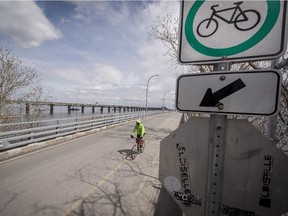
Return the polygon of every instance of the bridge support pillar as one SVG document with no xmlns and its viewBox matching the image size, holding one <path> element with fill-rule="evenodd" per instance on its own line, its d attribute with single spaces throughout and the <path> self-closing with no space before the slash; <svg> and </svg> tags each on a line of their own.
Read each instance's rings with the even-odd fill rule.
<svg viewBox="0 0 288 216">
<path fill-rule="evenodd" d="M 68 114 L 72 113 L 71 112 L 71 105 L 68 105 Z"/>
<path fill-rule="evenodd" d="M 101 114 L 103 114 L 103 107 L 100 108 Z"/>
<path fill-rule="evenodd" d="M 26 103 L 26 114 L 29 114 L 30 110 L 30 108 L 29 103 Z"/>
<path fill-rule="evenodd" d="M 95 112 L 95 107 L 93 105 L 92 110 L 93 115 Z"/>
<path fill-rule="evenodd" d="M 85 106 L 83 104 L 81 107 L 81 113 L 84 113 L 84 110 Z"/>
<path fill-rule="evenodd" d="M 53 115 L 54 111 L 54 104 L 50 104 L 50 115 Z"/>
</svg>

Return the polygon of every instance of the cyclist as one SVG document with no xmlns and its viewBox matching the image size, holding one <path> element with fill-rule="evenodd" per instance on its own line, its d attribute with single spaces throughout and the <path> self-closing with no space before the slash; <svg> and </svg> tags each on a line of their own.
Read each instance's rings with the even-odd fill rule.
<svg viewBox="0 0 288 216">
<path fill-rule="evenodd" d="M 134 135 L 136 131 L 137 133 L 137 138 L 141 140 L 142 140 L 145 135 L 145 128 L 143 124 L 142 124 L 140 120 L 136 120 L 136 124 L 133 129 L 132 132 L 131 136 L 129 137 L 134 138 Z M 142 143 L 143 142 L 140 142 L 140 148 Z"/>
</svg>

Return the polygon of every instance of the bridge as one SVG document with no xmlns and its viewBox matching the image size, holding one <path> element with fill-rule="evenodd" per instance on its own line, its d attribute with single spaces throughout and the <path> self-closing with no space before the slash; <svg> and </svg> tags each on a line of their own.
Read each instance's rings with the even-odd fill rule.
<svg viewBox="0 0 288 216">
<path fill-rule="evenodd" d="M 92 109 L 92 113 L 95 113 L 95 108 L 99 108 L 101 113 L 103 113 L 105 108 L 106 110 L 107 108 L 107 112 L 110 113 L 112 109 L 116 114 L 117 110 L 120 114 L 123 110 L 124 114 L 126 112 L 132 112 L 141 111 L 145 110 L 145 107 L 134 106 L 118 105 L 107 105 L 95 103 L 96 104 L 92 104 L 86 103 L 88 104 L 78 103 L 61 102 L 41 101 L 7 101 L 4 103 L 9 104 L 21 104 L 25 105 L 25 113 L 29 115 L 31 106 L 49 106 L 51 116 L 54 112 L 54 108 L 55 106 L 62 107 L 67 107 L 67 112 L 70 113 L 73 111 L 78 110 L 82 112 L 80 113 L 85 113 L 85 108 L 90 108 Z M 163 108 L 155 107 L 148 107 L 148 110 L 160 110 Z"/>
<path fill-rule="evenodd" d="M 162 189 L 161 184 L 158 179 L 160 141 L 178 127 L 181 114 L 173 112 L 147 117 L 142 120 L 146 128 L 146 147 L 144 152 L 133 161 L 129 160 L 128 154 L 134 142 L 130 138 L 131 130 L 135 123 L 133 121 L 108 127 L 104 130 L 94 130 L 87 132 L 83 132 L 51 141 L 47 141 L 27 146 L 20 149 L 9 150 L 10 154 L 22 151 L 23 155 L 0 163 L 0 195 L 0 215 L 42 216 L 47 215 L 71 216 L 76 215 L 172 215 L 179 216 L 183 213 L 176 205 L 174 201 L 165 195 L 166 191 Z M 43 150 L 36 147 L 41 145 L 46 146 Z M 52 144 L 58 140 L 58 144 Z M 164 196 L 169 200 L 163 199 Z"/>
</svg>

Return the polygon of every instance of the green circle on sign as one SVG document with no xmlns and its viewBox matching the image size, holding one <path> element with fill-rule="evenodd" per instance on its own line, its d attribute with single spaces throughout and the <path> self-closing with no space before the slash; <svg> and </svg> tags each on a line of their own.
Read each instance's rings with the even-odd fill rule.
<svg viewBox="0 0 288 216">
<path fill-rule="evenodd" d="M 251 37 L 247 40 L 237 45 L 231 47 L 225 48 L 214 48 L 208 47 L 200 43 L 195 36 L 193 30 L 194 19 L 198 11 L 201 6 L 205 1 L 201 0 L 196 0 L 196 1 L 191 8 L 187 16 L 185 26 L 185 32 L 186 38 L 191 47 L 200 53 L 210 56 L 218 57 L 234 55 L 242 52 L 254 46 L 266 37 L 271 30 L 274 26 L 278 18 L 280 11 L 280 0 L 272 0 L 274 1 L 267 0 L 267 15 L 265 20 L 263 24 L 259 30 Z"/>
</svg>

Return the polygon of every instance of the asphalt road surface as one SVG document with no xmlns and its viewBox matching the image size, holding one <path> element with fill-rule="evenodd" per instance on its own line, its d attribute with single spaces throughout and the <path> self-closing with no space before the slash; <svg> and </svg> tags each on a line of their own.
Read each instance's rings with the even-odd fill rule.
<svg viewBox="0 0 288 216">
<path fill-rule="evenodd" d="M 157 207 L 161 185 L 158 179 L 160 141 L 178 127 L 181 116 L 179 113 L 170 113 L 142 119 L 146 129 L 146 147 L 144 152 L 137 156 L 135 160 L 131 160 L 128 155 L 134 141 L 129 137 L 135 122 L 129 123 L 108 129 L 29 154 L 0 163 L 0 216 L 32 216 L 53 215 L 58 216 L 79 215 L 83 216 L 96 215 L 111 215 L 116 216 L 120 215 L 131 216 L 154 215 Z"/>
</svg>

